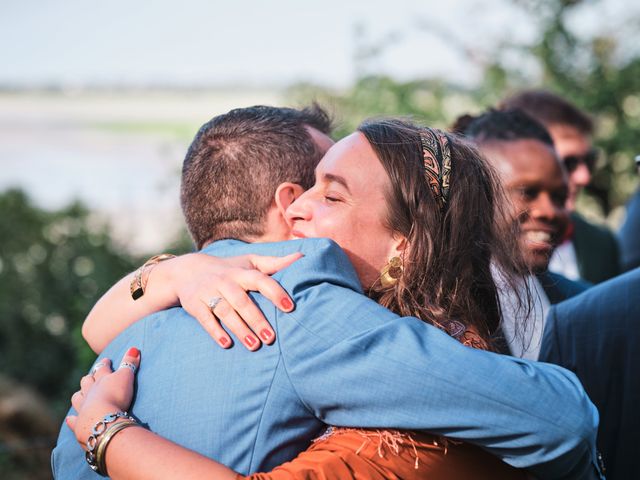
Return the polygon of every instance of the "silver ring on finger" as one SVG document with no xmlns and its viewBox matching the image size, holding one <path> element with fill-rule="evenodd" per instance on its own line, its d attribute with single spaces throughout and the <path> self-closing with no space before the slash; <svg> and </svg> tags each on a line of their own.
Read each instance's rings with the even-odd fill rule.
<svg viewBox="0 0 640 480">
<path fill-rule="evenodd" d="M 222 301 L 222 297 L 212 297 L 208 302 L 207 304 L 212 313 L 215 313 L 214 310 L 218 304 Z"/>
<path fill-rule="evenodd" d="M 136 370 L 136 366 L 133 364 L 129 362 L 124 361 L 120 363 L 119 369 L 125 368 L 129 368 L 135 375 Z"/>
<path fill-rule="evenodd" d="M 101 360 L 92 367 L 89 373 L 90 376 L 93 377 L 97 371 L 105 365 L 103 360 Z"/>
</svg>

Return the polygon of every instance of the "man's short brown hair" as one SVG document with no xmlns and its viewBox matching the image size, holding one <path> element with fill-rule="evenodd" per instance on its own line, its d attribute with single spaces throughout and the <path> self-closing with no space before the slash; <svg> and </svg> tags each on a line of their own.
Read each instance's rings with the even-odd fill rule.
<svg viewBox="0 0 640 480">
<path fill-rule="evenodd" d="M 249 239 L 264 234 L 264 222 L 278 185 L 287 181 L 296 183 L 307 189 L 313 185 L 315 168 L 323 154 L 311 137 L 306 127 L 312 127 L 327 135 L 331 129 L 331 121 L 326 112 L 315 104 L 302 110 L 262 106 L 235 109 L 225 114 L 217 116 L 202 126 L 190 146 L 183 163 L 181 191 L 181 205 L 189 231 L 198 249 L 213 241 L 225 238 Z"/>
<path fill-rule="evenodd" d="M 589 116 L 567 100 L 553 93 L 543 90 L 526 90 L 507 98 L 501 102 L 500 109 L 520 109 L 547 127 L 551 125 L 568 125 L 576 129 L 583 134 L 588 135 L 592 135 L 594 128 L 593 121 Z"/>
</svg>

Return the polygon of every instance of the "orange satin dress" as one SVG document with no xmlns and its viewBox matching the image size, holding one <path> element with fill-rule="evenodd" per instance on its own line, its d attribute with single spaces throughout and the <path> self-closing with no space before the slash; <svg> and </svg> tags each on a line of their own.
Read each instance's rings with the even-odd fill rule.
<svg viewBox="0 0 640 480">
<path fill-rule="evenodd" d="M 424 433 L 392 430 L 377 430 L 330 427 L 326 434 L 314 441 L 308 449 L 302 452 L 294 459 L 277 467 L 268 473 L 258 473 L 247 476 L 237 475 L 236 480 L 403 480 L 435 479 L 458 480 L 525 480 L 531 477 L 523 470 L 518 470 L 478 447 L 473 445 Z M 491 350 L 487 343 L 472 329 L 462 329 L 451 335 L 469 347 Z"/>
<path fill-rule="evenodd" d="M 528 478 L 525 471 L 513 468 L 478 447 L 421 433 L 386 430 L 375 430 L 332 428 L 329 433 L 320 438 L 293 460 L 277 467 L 269 473 L 258 473 L 247 476 L 238 475 L 236 479 L 267 480 L 406 480 L 431 479 L 462 480 L 524 480 Z"/>
</svg>

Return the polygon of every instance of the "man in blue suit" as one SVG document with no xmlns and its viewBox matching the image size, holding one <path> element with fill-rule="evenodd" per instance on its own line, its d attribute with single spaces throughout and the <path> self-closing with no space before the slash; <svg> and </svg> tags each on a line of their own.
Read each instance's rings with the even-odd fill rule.
<svg viewBox="0 0 640 480">
<path fill-rule="evenodd" d="M 356 273 L 342 250 L 329 240 L 315 239 L 275 243 L 259 243 L 288 238 L 282 212 L 301 190 L 313 183 L 313 170 L 327 143 L 328 122 L 318 121 L 318 112 L 256 107 L 235 110 L 212 120 L 201 129 L 188 152 L 183 171 L 182 205 L 192 235 L 203 252 L 222 257 L 252 253 L 281 256 L 300 250 L 305 256 L 275 276 L 297 303 L 294 312 L 283 314 L 258 294 L 253 297 L 277 332 L 277 344 L 254 353 L 237 347 L 227 351 L 215 347 L 207 333 L 183 309 L 175 308 L 150 316 L 127 329 L 101 355 L 116 360 L 132 345 L 138 346 L 144 356 L 132 413 L 147 423 L 153 431 L 177 443 L 218 460 L 243 473 L 270 469 L 308 446 L 326 425 L 420 429 L 477 443 L 515 466 L 527 468 L 542 478 L 596 478 L 594 436 L 598 416 L 574 375 L 559 367 L 533 363 L 467 348 L 441 331 L 413 318 L 399 318 L 364 296 Z M 95 474 L 84 464 L 83 453 L 69 428 L 63 426 L 52 461 L 56 478 L 92 478 Z"/>
<path fill-rule="evenodd" d="M 578 296 L 551 308 L 540 353 L 540 360 L 563 366 L 575 372 L 600 412 L 600 421 L 597 443 L 604 460 L 607 478 L 612 479 L 640 478 L 640 464 L 638 457 L 640 442 L 640 343 L 638 323 L 640 317 L 640 267 L 630 272 L 601 284 Z"/>
</svg>

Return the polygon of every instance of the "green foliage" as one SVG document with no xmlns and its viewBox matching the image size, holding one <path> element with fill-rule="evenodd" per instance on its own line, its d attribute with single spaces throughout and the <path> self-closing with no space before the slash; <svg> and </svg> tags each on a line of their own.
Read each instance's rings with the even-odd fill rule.
<svg viewBox="0 0 640 480">
<path fill-rule="evenodd" d="M 452 98 L 451 88 L 437 80 L 424 80 L 401 83 L 387 77 L 368 76 L 360 79 L 345 92 L 332 92 L 321 88 L 308 85 L 298 85 L 291 88 L 287 94 L 297 103 L 307 103 L 311 99 L 328 106 L 337 113 L 340 122 L 334 133 L 335 138 L 340 138 L 354 131 L 362 120 L 371 116 L 391 116 L 398 115 L 414 117 L 418 120 L 434 125 L 445 125 L 446 119 L 444 102 Z"/>
<path fill-rule="evenodd" d="M 119 278 L 132 269 L 136 262 L 126 255 L 116 251 L 105 226 L 95 222 L 84 207 L 77 203 L 59 211 L 50 212 L 34 207 L 21 191 L 13 190 L 0 194 L 0 371 L 38 391 L 47 399 L 59 415 L 68 407 L 70 394 L 77 389 L 77 382 L 95 357 L 81 337 L 80 329 L 82 321 L 100 295 Z"/>
</svg>

